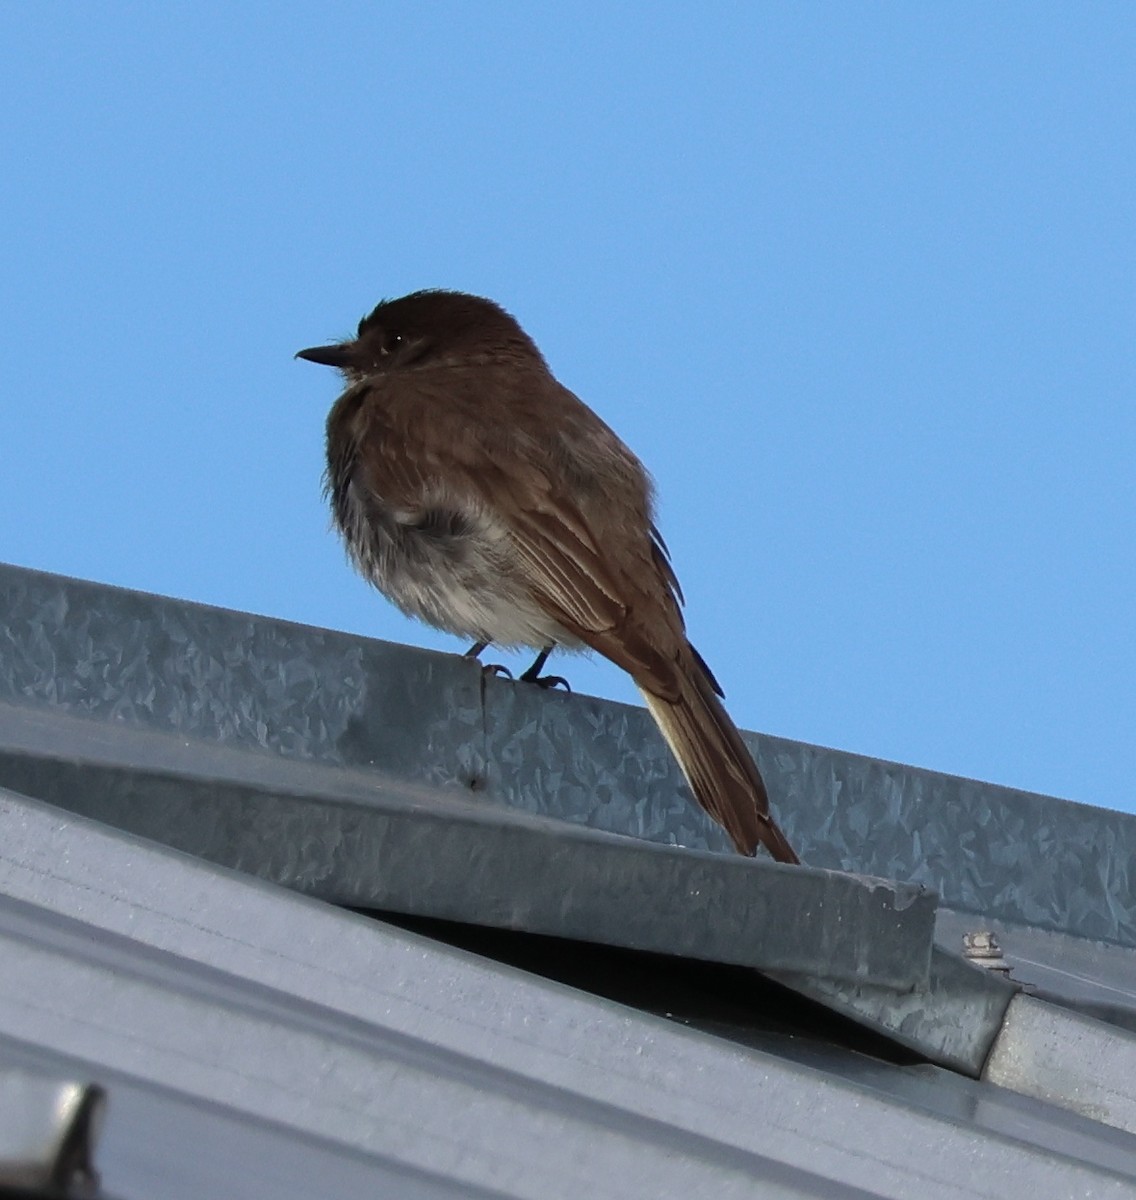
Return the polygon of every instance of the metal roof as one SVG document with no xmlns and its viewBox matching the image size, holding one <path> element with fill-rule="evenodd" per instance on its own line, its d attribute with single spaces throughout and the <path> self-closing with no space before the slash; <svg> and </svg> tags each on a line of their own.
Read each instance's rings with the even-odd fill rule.
<svg viewBox="0 0 1136 1200">
<path fill-rule="evenodd" d="M 110 1101 L 97 1159 L 107 1196 L 489 1195 L 547 1197 L 1136 1195 L 1136 902 L 1128 882 L 1136 819 L 764 737 L 753 740 L 779 813 L 813 870 L 736 858 L 690 803 L 643 713 L 619 705 L 510 686 L 457 659 L 0 566 L 0 1066 L 100 1084 Z M 959 958 L 963 932 L 982 928 L 1000 935 L 1012 979 Z M 383 910 L 418 932 L 326 903 Z"/>
</svg>

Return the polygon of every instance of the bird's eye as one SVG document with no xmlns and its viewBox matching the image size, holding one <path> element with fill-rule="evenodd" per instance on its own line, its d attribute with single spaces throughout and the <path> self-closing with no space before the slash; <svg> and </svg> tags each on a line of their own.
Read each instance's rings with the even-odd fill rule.
<svg viewBox="0 0 1136 1200">
<path fill-rule="evenodd" d="M 384 340 L 381 351 L 382 355 L 388 355 L 399 349 L 402 345 L 404 340 L 401 334 L 395 333 L 388 333 Z"/>
</svg>

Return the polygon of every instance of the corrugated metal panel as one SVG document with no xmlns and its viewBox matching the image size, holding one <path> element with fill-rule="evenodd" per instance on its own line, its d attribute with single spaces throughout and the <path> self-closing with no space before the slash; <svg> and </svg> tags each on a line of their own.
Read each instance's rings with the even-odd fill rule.
<svg viewBox="0 0 1136 1200">
<path fill-rule="evenodd" d="M 1136 1196 L 1136 1138 L 1045 1103 L 933 1068 L 889 1067 L 837 1049 L 795 1042 L 759 1051 L 700 1034 L 98 827 L 45 805 L 7 794 L 0 801 L 0 1055 L 85 1065 L 110 1093 L 110 1123 L 101 1164 L 108 1193 L 140 1197 L 160 1165 L 200 1156 L 192 1187 L 232 1170 L 225 1195 L 268 1195 L 256 1158 L 296 1133 L 331 1181 L 406 1180 L 404 1194 L 430 1196 L 477 1188 L 517 1197 L 819 1196 L 958 1197 L 1022 1195 Z M 311 1195 L 311 1170 L 282 1178 L 266 1167 L 275 1196 Z M 202 1195 L 166 1174 L 164 1195 Z"/>
</svg>

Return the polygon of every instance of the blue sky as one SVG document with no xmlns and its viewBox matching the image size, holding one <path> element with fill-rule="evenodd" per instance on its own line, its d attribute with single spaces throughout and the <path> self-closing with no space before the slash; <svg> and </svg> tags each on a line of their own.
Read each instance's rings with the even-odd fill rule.
<svg viewBox="0 0 1136 1200">
<path fill-rule="evenodd" d="M 337 386 L 333 373 L 292 359 L 295 349 L 344 335 L 381 298 L 432 285 L 489 294 L 521 318 L 562 380 L 602 414 L 647 463 L 659 484 L 661 521 L 686 592 L 691 636 L 720 677 L 741 726 L 1111 807 L 1136 809 L 1130 762 L 1136 718 L 1134 416 L 1136 284 L 1136 5 L 808 4 L 626 6 L 489 4 L 33 4 L 0 7 L 0 256 L 0 560 L 439 649 L 464 648 L 402 618 L 350 573 L 320 498 L 323 422 Z M 578 690 L 635 701 L 633 688 L 606 663 L 560 660 Z"/>
</svg>

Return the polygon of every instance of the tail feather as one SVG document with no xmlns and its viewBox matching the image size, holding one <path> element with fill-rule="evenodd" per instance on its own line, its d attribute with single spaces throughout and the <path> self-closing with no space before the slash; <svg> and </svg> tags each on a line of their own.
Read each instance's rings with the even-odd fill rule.
<svg viewBox="0 0 1136 1200">
<path fill-rule="evenodd" d="M 761 842 L 778 862 L 799 863 L 799 859 L 769 813 L 768 796 L 758 768 L 717 695 L 713 679 L 692 647 L 681 678 L 676 699 L 663 698 L 638 685 L 654 718 L 684 774 L 699 804 L 725 829 L 740 852 L 752 856 Z"/>
</svg>

